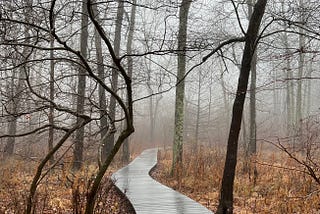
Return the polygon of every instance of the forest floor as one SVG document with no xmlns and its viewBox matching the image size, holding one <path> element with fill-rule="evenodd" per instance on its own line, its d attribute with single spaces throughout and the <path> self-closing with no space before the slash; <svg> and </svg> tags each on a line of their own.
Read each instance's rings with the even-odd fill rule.
<svg viewBox="0 0 320 214">
<path fill-rule="evenodd" d="M 257 179 L 253 179 L 253 175 L 243 170 L 245 165 L 254 167 L 253 161 L 245 162 L 241 156 L 238 162 L 234 189 L 235 207 L 235 213 L 258 214 L 320 214 L 320 188 L 295 161 L 278 151 L 267 150 L 262 154 L 258 154 L 254 162 L 258 172 Z M 196 153 L 186 146 L 184 150 L 184 164 L 183 173 L 180 178 L 170 176 L 172 153 L 171 149 L 159 149 L 158 164 L 152 175 L 158 181 L 179 191 L 214 211 L 218 205 L 219 190 L 224 164 L 224 152 L 216 148 L 200 147 Z M 57 213 L 75 213 L 76 208 L 81 214 L 84 209 L 86 195 L 88 191 L 88 185 L 92 180 L 97 168 L 89 163 L 78 173 L 74 175 L 70 170 L 70 164 L 66 163 L 58 166 L 44 177 L 39 186 L 35 200 L 36 213 L 52 214 Z M 30 184 L 38 161 L 16 158 L 9 161 L 0 162 L 0 214 L 23 213 L 25 206 L 25 200 L 29 191 Z M 112 184 L 109 176 L 122 165 L 113 164 L 108 171 L 105 179 L 97 197 L 97 203 L 96 214 L 134 214 L 131 205 L 123 194 L 118 191 Z M 138 149 L 131 159 L 133 159 L 142 149 Z M 115 159 L 115 163 L 120 161 Z"/>
<path fill-rule="evenodd" d="M 34 203 L 36 213 L 47 214 L 51 214 L 62 213 L 60 214 L 84 213 L 85 200 L 88 192 L 88 185 L 92 180 L 97 168 L 91 165 L 87 165 L 79 172 L 75 174 L 70 171 L 70 166 L 66 165 L 61 165 L 50 171 L 42 180 L 38 188 Z M 38 162 L 22 160 L 21 158 L 15 158 L 0 163 L 0 214 L 24 213 L 26 197 L 27 197 L 32 179 Z M 110 178 L 112 172 L 120 168 L 114 164 L 108 171 L 106 175 L 101 188 L 97 197 L 95 213 L 98 214 L 135 214 L 131 204 L 127 199 L 113 184 Z"/>
<path fill-rule="evenodd" d="M 247 163 L 240 157 L 238 162 L 234 190 L 235 213 L 246 214 L 294 214 L 320 214 L 320 188 L 299 166 L 296 162 L 286 156 L 279 151 L 269 151 L 262 154 L 258 154 L 255 160 L 258 175 L 256 179 L 251 175 L 243 170 L 245 164 L 254 167 L 253 161 Z M 179 178 L 170 176 L 171 160 L 172 153 L 171 149 L 159 149 L 158 164 L 152 175 L 156 180 L 182 193 L 199 202 L 214 212 L 218 205 L 219 190 L 224 164 L 224 152 L 213 148 L 201 147 L 195 155 L 190 148 L 184 148 L 183 167 L 183 175 Z"/>
</svg>

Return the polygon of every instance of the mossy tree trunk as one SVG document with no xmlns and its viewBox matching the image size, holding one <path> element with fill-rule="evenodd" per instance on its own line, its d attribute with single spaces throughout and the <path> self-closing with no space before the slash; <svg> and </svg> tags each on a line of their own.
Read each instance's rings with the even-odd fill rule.
<svg viewBox="0 0 320 214">
<path fill-rule="evenodd" d="M 183 0 L 180 7 L 179 16 L 179 22 L 178 45 L 178 62 L 177 83 L 176 88 L 175 111 L 174 131 L 173 154 L 173 159 L 171 172 L 174 174 L 178 171 L 177 170 L 182 168 L 183 139 L 184 117 L 184 105 L 185 85 L 184 78 L 186 70 L 186 55 L 187 33 L 187 25 L 189 9 L 192 1 L 190 0 Z"/>
</svg>

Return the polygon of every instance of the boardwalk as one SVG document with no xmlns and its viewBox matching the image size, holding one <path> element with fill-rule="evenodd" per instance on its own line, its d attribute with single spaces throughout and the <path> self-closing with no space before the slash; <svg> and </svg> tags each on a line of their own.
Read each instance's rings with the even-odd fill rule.
<svg viewBox="0 0 320 214">
<path fill-rule="evenodd" d="M 126 195 L 134 207 L 137 214 L 211 214 L 213 213 L 203 206 L 184 195 L 181 194 L 161 184 L 154 180 L 149 176 L 149 171 L 157 164 L 157 149 L 150 149 L 145 151 L 127 166 L 121 169 L 114 174 L 113 173 L 113 178 L 117 187 Z"/>
</svg>

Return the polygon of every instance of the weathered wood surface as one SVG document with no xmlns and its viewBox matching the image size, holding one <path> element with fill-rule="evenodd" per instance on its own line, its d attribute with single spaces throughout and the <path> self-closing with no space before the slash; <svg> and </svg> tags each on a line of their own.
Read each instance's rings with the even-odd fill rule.
<svg viewBox="0 0 320 214">
<path fill-rule="evenodd" d="M 113 174 L 113 178 L 117 187 L 126 195 L 132 204 L 137 214 L 211 214 L 213 213 L 200 204 L 168 187 L 161 184 L 150 177 L 149 172 L 157 163 L 157 149 L 149 149 L 144 151 L 144 152 L 128 165 Z"/>
</svg>

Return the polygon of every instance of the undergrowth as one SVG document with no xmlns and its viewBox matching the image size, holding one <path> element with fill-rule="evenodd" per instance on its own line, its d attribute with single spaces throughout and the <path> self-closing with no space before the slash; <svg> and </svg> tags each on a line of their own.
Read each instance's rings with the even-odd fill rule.
<svg viewBox="0 0 320 214">
<path fill-rule="evenodd" d="M 35 213 L 47 214 L 66 213 L 84 213 L 85 204 L 86 200 L 86 196 L 89 190 L 89 186 L 92 181 L 97 170 L 95 166 L 89 164 L 83 167 L 81 171 L 74 173 L 70 170 L 70 164 L 65 164 L 54 168 L 44 177 L 38 187 L 36 195 L 33 204 Z M 0 163 L 0 213 L 13 214 L 17 214 L 24 213 L 26 204 L 25 203 L 28 195 L 31 182 L 37 165 L 36 161 L 32 162 L 16 158 L 12 158 Z M 110 178 L 111 172 L 115 170 L 119 166 L 113 166 L 107 173 L 102 183 L 97 196 L 95 214 L 116 214 L 133 213 L 127 211 L 129 204 L 126 198 L 122 196 L 114 186 Z"/>
<path fill-rule="evenodd" d="M 304 172 L 297 163 L 281 152 L 269 151 L 259 155 L 248 163 L 251 165 L 256 164 L 258 172 L 258 177 L 254 183 L 253 176 L 249 176 L 248 172 L 243 170 L 246 162 L 241 156 L 238 161 L 234 190 L 234 209 L 235 213 L 281 214 L 285 213 L 308 214 L 316 214 L 320 213 L 320 187 L 313 181 L 311 177 Z M 172 177 L 170 175 L 171 160 L 172 150 L 160 150 L 158 167 L 153 172 L 152 176 L 161 182 L 187 195 L 193 199 L 201 203 L 213 211 L 217 208 L 218 204 L 220 183 L 222 178 L 224 163 L 224 152 L 216 148 L 201 147 L 196 154 L 189 148 L 184 149 L 183 164 L 183 173 L 182 178 Z M 177 182 L 181 180 L 180 184 Z"/>
</svg>

